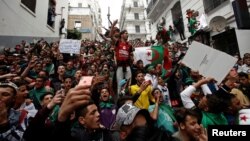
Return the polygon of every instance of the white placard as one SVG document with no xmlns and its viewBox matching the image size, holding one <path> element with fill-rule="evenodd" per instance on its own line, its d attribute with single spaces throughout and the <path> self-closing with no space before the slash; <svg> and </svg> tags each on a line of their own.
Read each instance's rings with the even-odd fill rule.
<svg viewBox="0 0 250 141">
<path fill-rule="evenodd" d="M 77 54 L 80 54 L 81 40 L 64 39 L 61 39 L 59 45 L 59 49 L 61 53 Z"/>
<path fill-rule="evenodd" d="M 182 61 L 183 64 L 192 69 L 197 71 L 202 75 L 206 77 L 212 77 L 216 80 L 219 85 L 233 67 L 237 61 L 237 59 L 236 58 L 218 50 L 214 49 L 210 47 L 195 41 L 193 41 Z"/>
<path fill-rule="evenodd" d="M 235 32 L 236 30 L 236 35 L 239 49 L 241 58 L 243 58 L 244 54 L 246 53 L 250 53 L 250 46 L 249 48 L 250 42 L 250 30 L 237 30 L 236 28 Z"/>
</svg>

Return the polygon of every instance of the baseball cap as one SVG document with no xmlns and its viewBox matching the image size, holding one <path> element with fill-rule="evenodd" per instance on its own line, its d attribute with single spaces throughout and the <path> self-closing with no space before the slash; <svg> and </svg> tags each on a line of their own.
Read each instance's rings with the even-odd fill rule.
<svg viewBox="0 0 250 141">
<path fill-rule="evenodd" d="M 15 91 L 15 96 L 17 94 L 18 88 L 16 84 L 12 82 L 0 82 L 0 87 L 5 87 L 3 86 L 8 87 L 10 87 L 14 89 Z"/>
<path fill-rule="evenodd" d="M 127 103 L 125 104 L 121 107 L 119 109 L 116 116 L 116 119 L 112 127 L 114 129 L 115 129 L 119 130 L 122 125 L 128 125 L 132 124 L 133 121 L 136 116 L 140 111 L 140 113 L 142 112 L 145 116 L 149 116 L 149 114 L 147 110 L 145 109 L 141 109 L 135 106 L 131 103 Z"/>
</svg>

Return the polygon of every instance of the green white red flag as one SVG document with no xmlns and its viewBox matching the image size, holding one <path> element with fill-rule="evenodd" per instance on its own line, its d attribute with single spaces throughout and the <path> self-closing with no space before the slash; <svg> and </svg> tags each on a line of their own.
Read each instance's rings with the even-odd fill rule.
<svg viewBox="0 0 250 141">
<path fill-rule="evenodd" d="M 172 63 L 170 59 L 169 58 L 169 53 L 168 49 L 163 47 L 164 46 L 152 46 L 150 47 L 139 47 L 135 48 L 134 55 L 134 57 L 135 61 L 140 60 L 142 60 L 144 64 L 144 66 L 148 64 L 154 65 L 155 66 L 157 64 L 162 64 L 163 68 L 166 70 L 167 70 L 171 69 L 172 65 Z"/>
</svg>

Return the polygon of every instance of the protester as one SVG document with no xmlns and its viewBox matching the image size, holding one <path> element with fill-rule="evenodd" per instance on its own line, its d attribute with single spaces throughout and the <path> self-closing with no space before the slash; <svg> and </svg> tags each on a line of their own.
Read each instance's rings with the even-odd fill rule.
<svg viewBox="0 0 250 141">
<path fill-rule="evenodd" d="M 109 92 L 109 89 L 105 87 L 104 87 L 100 89 L 100 102 L 99 106 L 100 116 L 100 121 L 103 126 L 108 129 L 110 129 L 115 119 L 116 113 L 116 105 L 115 105 L 112 97 Z"/>
<path fill-rule="evenodd" d="M 158 24 L 157 42 L 152 39 L 145 42 L 141 39 L 129 40 L 129 30 L 121 30 L 116 27 L 117 20 L 112 23 L 103 37 L 104 41 L 92 41 L 88 39 L 81 40 L 81 55 L 59 52 L 59 41 L 49 42 L 42 38 L 30 43 L 24 40 L 12 47 L 4 47 L 3 52 L 0 51 L 0 102 L 0 140 L 49 140 L 114 140 L 139 141 L 172 140 L 171 134 L 176 140 L 191 139 L 207 140 L 204 129 L 211 125 L 239 125 L 239 111 L 243 108 L 249 108 L 249 52 L 243 55 L 242 62 L 238 61 L 219 85 L 210 78 L 204 78 L 196 71 L 180 63 L 187 50 L 189 44 L 185 42 L 185 34 L 181 35 L 184 43 L 170 42 L 165 27 L 164 19 Z M 133 53 L 133 49 L 155 44 L 163 47 L 165 51 L 169 51 L 173 55 L 164 54 L 162 63 L 156 64 L 145 62 L 145 58 L 136 58 Z M 93 76 L 93 84 L 86 86 L 78 85 L 84 76 Z M 170 67 L 166 71 L 164 62 L 167 57 Z M 54 26 L 53 15 L 49 22 L 49 26 Z M 196 123 L 190 126 L 192 122 Z"/>
<path fill-rule="evenodd" d="M 148 109 L 150 102 L 153 102 L 154 100 L 153 96 L 151 95 L 152 87 L 150 82 L 149 81 L 145 81 L 145 74 L 141 71 L 137 71 L 135 78 L 136 77 L 137 84 L 133 85 L 132 84 L 129 88 L 129 92 L 133 97 L 134 98 L 133 100 L 136 107 L 143 109 Z"/>
<path fill-rule="evenodd" d="M 22 114 L 18 111 L 15 111 L 12 107 L 15 101 L 15 97 L 17 93 L 18 89 L 18 88 L 14 83 L 10 82 L 4 83 L 5 82 L 0 82 L 0 112 L 0 125 L 1 129 L 0 134 L 0 140 L 11 141 L 18 141 L 22 138 L 23 132 L 23 130 L 20 123 L 19 118 L 21 115 Z"/>
<path fill-rule="evenodd" d="M 222 100 L 218 95 L 222 93 L 212 94 L 203 95 L 196 106 L 191 98 L 191 94 L 192 95 L 194 91 L 202 85 L 207 83 L 213 80 L 214 79 L 209 77 L 207 78 L 203 78 L 196 83 L 193 84 L 188 87 L 183 91 L 181 93 L 181 97 L 184 107 L 188 109 L 195 109 L 200 112 L 202 113 L 200 113 L 202 116 L 202 122 L 201 122 L 204 128 L 207 128 L 209 124 L 210 125 L 228 125 L 228 122 L 226 118 L 223 113 L 228 107 L 229 105 L 226 104 L 228 99 L 225 100 L 225 102 L 223 102 L 223 98 Z"/>
<path fill-rule="evenodd" d="M 207 135 L 207 131 L 205 130 L 201 124 L 201 118 L 200 114 L 195 111 L 191 109 L 180 108 L 175 112 L 175 116 L 178 123 L 178 126 L 179 130 L 174 134 L 173 135 L 176 141 L 190 141 L 194 140 L 199 141 L 207 141 L 208 139 Z"/>
<path fill-rule="evenodd" d="M 132 47 L 128 42 L 128 31 L 126 30 L 124 30 L 119 33 L 119 38 L 112 38 L 113 42 L 114 40 L 115 50 L 115 54 L 117 66 L 116 73 L 117 84 L 123 79 L 127 79 L 131 78 L 132 74 L 130 66 L 130 56 L 132 51 Z M 118 21 L 116 21 L 112 24 L 111 31 L 114 30 L 114 26 L 116 25 Z M 118 87 L 117 89 L 117 93 L 119 93 L 121 88 L 119 87 L 121 86 L 117 85 Z M 110 35 L 113 36 L 115 35 Z"/>
<path fill-rule="evenodd" d="M 174 110 L 168 105 L 164 103 L 163 95 L 160 89 L 157 88 L 153 89 L 152 94 L 153 95 L 155 99 L 155 103 L 154 105 L 150 105 L 148 110 L 149 110 L 151 118 L 155 121 L 155 126 L 162 129 L 163 130 L 168 132 L 171 134 L 172 134 L 177 131 L 176 130 L 175 124 L 176 120 L 174 116 Z"/>
<path fill-rule="evenodd" d="M 63 97 L 62 93 L 55 93 L 57 94 L 53 97 L 54 96 L 50 93 L 48 93 L 42 96 L 41 99 L 43 106 L 38 112 L 34 118 L 34 119 L 31 120 L 29 125 L 25 132 L 24 131 L 23 139 L 26 141 L 34 141 L 32 140 L 42 141 L 46 140 L 51 141 L 54 139 L 51 137 L 53 132 L 54 126 L 50 121 L 49 119 L 49 115 L 50 115 L 54 107 L 58 104 L 62 103 Z"/>
<path fill-rule="evenodd" d="M 124 141 L 134 141 L 132 140 L 148 141 L 159 140 L 170 141 L 172 140 L 171 136 L 166 132 L 163 131 L 158 128 L 153 127 L 153 123 L 149 113 L 146 109 L 140 109 L 130 103 L 128 103 L 123 105 L 123 106 L 119 108 L 116 118 L 113 128 L 119 130 L 119 137 L 117 137 L 117 140 Z"/>
</svg>

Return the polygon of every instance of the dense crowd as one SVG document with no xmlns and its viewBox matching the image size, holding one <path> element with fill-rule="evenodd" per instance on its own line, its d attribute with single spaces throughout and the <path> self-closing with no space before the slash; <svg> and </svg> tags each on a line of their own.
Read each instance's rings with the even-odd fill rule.
<svg viewBox="0 0 250 141">
<path fill-rule="evenodd" d="M 64 140 L 89 141 L 135 141 L 149 141 L 178 140 L 182 141 L 191 140 L 207 141 L 206 129 L 210 125 L 239 125 L 239 111 L 250 107 L 250 54 L 246 53 L 242 59 L 238 56 L 238 61 L 225 78 L 221 84 L 217 84 L 213 78 L 203 76 L 186 66 L 181 61 L 188 47 L 184 44 L 176 42 L 169 44 L 158 33 L 155 41 L 148 41 L 144 42 L 139 39 L 132 41 L 128 41 L 128 32 L 119 30 L 116 26 L 117 21 L 114 21 L 105 35 L 100 34 L 105 41 L 98 41 L 82 40 L 80 54 L 69 54 L 61 53 L 59 49 L 59 41 L 49 43 L 42 38 L 34 43 L 29 43 L 24 40 L 14 48 L 4 48 L 0 54 L 0 141 Z M 159 45 L 169 51 L 167 58 L 172 67 L 166 70 L 162 63 L 155 65 L 149 64 L 145 65 L 142 60 L 135 60 L 132 53 L 136 47 L 148 46 Z M 86 76 L 94 76 L 91 85 L 85 85 L 80 80 Z"/>
</svg>

